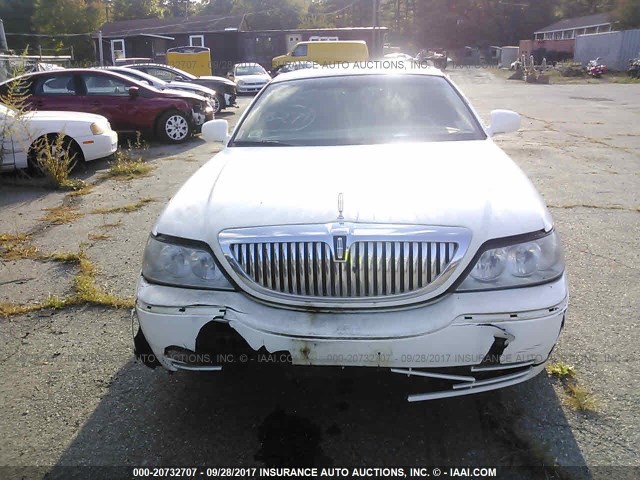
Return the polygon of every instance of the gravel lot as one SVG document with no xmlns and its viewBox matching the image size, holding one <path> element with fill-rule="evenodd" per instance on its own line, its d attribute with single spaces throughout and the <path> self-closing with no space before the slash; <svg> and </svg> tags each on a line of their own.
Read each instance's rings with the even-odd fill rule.
<svg viewBox="0 0 640 480">
<path fill-rule="evenodd" d="M 81 305 L 55 311 L 45 310 L 0 319 L 0 436 L 0 478 L 41 478 L 51 466 L 202 465 L 401 465 L 567 466 L 563 472 L 520 467 L 516 477 L 639 478 L 640 428 L 638 390 L 640 383 L 639 327 L 640 295 L 640 147 L 636 130 L 640 122 L 640 85 L 529 85 L 496 78 L 487 70 L 459 69 L 450 73 L 485 119 L 492 108 L 509 108 L 523 114 L 523 130 L 497 140 L 530 177 L 549 204 L 565 246 L 571 290 L 570 314 L 553 359 L 575 367 L 577 383 L 597 401 L 595 412 L 578 412 L 569 407 L 563 382 L 544 374 L 520 386 L 475 396 L 416 404 L 405 403 L 405 394 L 422 391 L 424 383 L 379 371 L 324 370 L 313 377 L 303 368 L 269 368 L 222 374 L 174 374 L 146 368 L 133 359 L 129 310 Z M 154 220 L 179 186 L 220 148 L 197 137 L 180 146 L 153 145 L 143 154 L 156 167 L 147 177 L 124 181 L 102 179 L 107 161 L 94 162 L 80 175 L 95 186 L 90 194 L 76 197 L 15 182 L 15 176 L 0 176 L 0 233 L 32 232 L 31 244 L 42 253 L 84 250 L 97 269 L 96 284 L 106 291 L 126 299 L 134 294 L 144 243 Z M 30 304 L 72 291 L 75 268 L 58 263 L 0 259 L 0 303 Z M 56 226 L 42 220 L 43 210 L 65 204 L 83 215 L 71 223 Z M 91 213 L 96 209 L 127 205 L 146 197 L 155 200 L 130 213 Z M 241 110 L 232 110 L 221 115 L 235 123 Z M 53 478 L 88 474 L 61 470 Z M 14 471 L 2 466 L 41 467 Z M 239 101 L 243 109 L 251 99 L 244 96 Z"/>
</svg>

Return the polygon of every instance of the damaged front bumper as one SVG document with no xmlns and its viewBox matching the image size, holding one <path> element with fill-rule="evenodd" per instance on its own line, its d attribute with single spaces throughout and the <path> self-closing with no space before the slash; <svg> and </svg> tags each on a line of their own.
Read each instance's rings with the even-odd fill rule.
<svg viewBox="0 0 640 480">
<path fill-rule="evenodd" d="M 433 303 L 400 310 L 342 311 L 289 310 L 256 302 L 241 292 L 205 291 L 183 289 L 150 284 L 141 278 L 135 311 L 140 325 L 140 333 L 136 341 L 137 354 L 146 364 L 161 365 L 169 370 L 221 370 L 228 364 L 255 360 L 257 352 L 276 353 L 293 365 L 388 367 L 393 373 L 432 378 L 451 382 L 450 388 L 435 392 L 409 396 L 410 402 L 462 395 L 499 388 L 525 381 L 541 372 L 561 332 L 567 307 L 566 280 L 562 278 L 552 283 L 520 289 L 450 294 Z"/>
</svg>

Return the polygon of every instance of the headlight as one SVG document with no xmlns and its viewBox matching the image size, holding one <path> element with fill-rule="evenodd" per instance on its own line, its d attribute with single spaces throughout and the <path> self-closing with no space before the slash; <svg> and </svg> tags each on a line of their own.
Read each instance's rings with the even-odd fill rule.
<svg viewBox="0 0 640 480">
<path fill-rule="evenodd" d="M 245 81 L 243 80 L 238 80 L 237 83 L 239 85 L 244 85 Z"/>
<path fill-rule="evenodd" d="M 220 289 L 233 290 L 232 286 L 221 271 L 211 253 L 203 247 L 191 246 L 174 243 L 150 235 L 144 253 L 142 272 L 143 276 L 150 282 L 184 287 L 191 287 L 209 289 Z"/>
<path fill-rule="evenodd" d="M 559 240 L 555 231 L 544 237 L 516 244 L 502 246 L 485 250 L 480 256 L 467 276 L 457 289 L 459 291 L 482 290 L 520 287 L 547 282 L 556 279 L 564 272 L 565 264 Z"/>
<path fill-rule="evenodd" d="M 109 128 L 105 125 L 101 123 L 95 122 L 90 125 L 91 132 L 95 135 L 97 135 L 104 134 Z"/>
</svg>

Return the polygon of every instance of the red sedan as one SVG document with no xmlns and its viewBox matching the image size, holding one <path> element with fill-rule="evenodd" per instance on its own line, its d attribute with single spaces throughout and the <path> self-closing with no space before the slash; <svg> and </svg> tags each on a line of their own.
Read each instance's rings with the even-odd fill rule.
<svg viewBox="0 0 640 480">
<path fill-rule="evenodd" d="M 75 111 L 99 114 L 105 116 L 111 124 L 113 129 L 120 132 L 139 132 L 156 136 L 172 143 L 177 143 L 186 139 L 193 133 L 199 132 L 203 123 L 213 118 L 213 111 L 204 97 L 184 92 L 169 90 L 160 90 L 114 72 L 90 69 L 66 69 L 28 74 L 8 80 L 0 85 L 0 95 L 6 95 L 11 82 L 21 82 L 19 90 L 27 95 L 27 108 L 37 110 Z"/>
</svg>

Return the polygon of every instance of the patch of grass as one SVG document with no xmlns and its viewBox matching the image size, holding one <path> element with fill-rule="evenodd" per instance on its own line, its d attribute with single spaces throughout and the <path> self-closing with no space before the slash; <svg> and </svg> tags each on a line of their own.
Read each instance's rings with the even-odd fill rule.
<svg viewBox="0 0 640 480">
<path fill-rule="evenodd" d="M 95 281 L 96 267 L 81 249 L 79 252 L 60 252 L 52 253 L 42 257 L 47 260 L 73 264 L 79 269 L 73 279 L 73 293 L 65 297 L 50 296 L 44 301 L 38 304 L 26 305 L 7 303 L 0 303 L 0 316 L 6 317 L 23 314 L 45 309 L 60 309 L 70 306 L 82 304 L 98 305 L 116 308 L 133 308 L 135 301 L 131 298 L 122 298 L 104 291 L 97 286 Z"/>
<path fill-rule="evenodd" d="M 77 212 L 78 208 L 62 205 L 57 207 L 42 209 L 47 212 L 40 220 L 48 222 L 57 225 L 63 224 L 70 223 L 79 218 L 83 216 L 83 214 Z"/>
<path fill-rule="evenodd" d="M 149 146 L 145 139 L 142 137 L 142 133 L 140 131 L 136 131 L 136 137 L 133 143 L 129 140 L 127 140 L 128 146 L 128 151 L 130 152 L 134 149 L 139 151 L 144 150 L 148 150 Z"/>
<path fill-rule="evenodd" d="M 46 135 L 35 141 L 33 147 L 35 160 L 39 168 L 53 184 L 55 187 L 65 189 L 75 189 L 74 187 L 77 183 L 69 179 L 69 175 L 80 153 L 72 150 L 70 141 L 62 132 L 57 135 Z"/>
<path fill-rule="evenodd" d="M 30 237 L 28 234 L 18 233 L 13 234 L 7 233 L 2 233 L 0 236 L 0 259 L 7 260 L 32 259 L 39 257 L 38 248 L 28 244 Z"/>
<path fill-rule="evenodd" d="M 15 244 L 17 245 L 12 245 L 5 248 L 0 255 L 0 258 L 10 261 L 11 260 L 30 259 L 34 259 L 39 257 L 39 252 L 36 246 L 31 245 Z"/>
<path fill-rule="evenodd" d="M 108 208 L 100 208 L 96 209 L 91 213 L 98 214 L 121 213 L 129 213 L 141 209 L 145 205 L 152 202 L 156 202 L 156 199 L 152 197 L 144 197 L 135 202 L 130 204 L 126 204 L 121 206 Z"/>
<path fill-rule="evenodd" d="M 105 233 L 89 233 L 88 235 L 88 239 L 94 241 L 96 241 L 107 240 L 111 238 L 111 236 Z"/>
<path fill-rule="evenodd" d="M 47 259 L 54 261 L 68 263 L 79 263 L 82 256 L 82 252 L 79 253 L 75 252 L 59 252 L 53 253 L 44 257 Z"/>
<path fill-rule="evenodd" d="M 31 238 L 28 234 L 20 233 L 10 234 L 12 233 L 0 233 L 0 245 L 7 243 L 22 243 L 27 241 Z"/>
<path fill-rule="evenodd" d="M 56 296 L 50 296 L 46 300 L 38 304 L 24 305 L 9 303 L 0 303 L 0 316 L 7 317 L 29 313 L 45 309 L 59 310 L 66 307 L 69 303 L 67 299 Z"/>
<path fill-rule="evenodd" d="M 561 362 L 551 364 L 547 365 L 546 369 L 549 374 L 559 378 L 567 378 L 567 377 L 571 378 L 575 377 L 576 372 L 574 366 L 568 365 Z"/>
<path fill-rule="evenodd" d="M 132 158 L 130 151 L 122 151 L 118 150 L 114 155 L 115 158 L 109 169 L 104 175 L 106 178 L 113 178 L 121 180 L 130 180 L 134 178 L 148 175 L 150 171 L 153 171 L 154 166 L 144 162 L 141 157 L 137 159 Z"/>
<path fill-rule="evenodd" d="M 113 229 L 118 227 L 122 225 L 122 220 L 118 220 L 118 221 L 110 223 L 103 223 L 103 224 L 98 227 L 105 230 Z"/>
<path fill-rule="evenodd" d="M 597 411 L 598 403 L 593 394 L 588 391 L 584 388 L 576 384 L 570 384 L 566 386 L 565 391 L 567 394 L 566 403 L 575 410 L 580 411 Z"/>
<path fill-rule="evenodd" d="M 76 197 L 86 195 L 92 191 L 95 185 L 90 185 L 83 181 L 78 179 L 74 179 L 69 181 L 67 190 L 72 190 L 66 196 L 72 197 Z"/>
<path fill-rule="evenodd" d="M 547 365 L 546 369 L 547 373 L 559 379 L 562 385 L 564 392 L 564 397 L 563 402 L 574 410 L 583 412 L 590 411 L 597 411 L 598 403 L 594 396 L 589 391 L 579 384 L 574 366 L 568 365 L 560 361 L 552 364 Z"/>
</svg>

